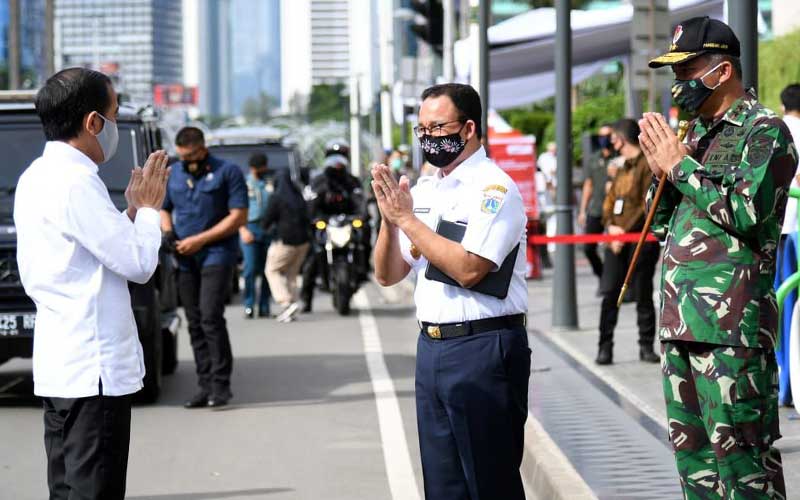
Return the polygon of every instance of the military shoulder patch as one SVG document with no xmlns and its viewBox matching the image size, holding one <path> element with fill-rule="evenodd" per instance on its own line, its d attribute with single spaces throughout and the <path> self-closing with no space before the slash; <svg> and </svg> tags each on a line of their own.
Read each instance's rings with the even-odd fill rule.
<svg viewBox="0 0 800 500">
<path fill-rule="evenodd" d="M 494 214 L 498 213 L 508 189 L 501 185 L 494 184 L 488 186 L 483 189 L 483 196 L 481 202 L 481 211 L 488 214 Z"/>
<path fill-rule="evenodd" d="M 748 147 L 747 160 L 750 166 L 755 166 L 760 165 L 767 161 L 772 154 L 774 139 L 771 137 L 763 135 L 757 135 L 748 142 Z"/>
</svg>

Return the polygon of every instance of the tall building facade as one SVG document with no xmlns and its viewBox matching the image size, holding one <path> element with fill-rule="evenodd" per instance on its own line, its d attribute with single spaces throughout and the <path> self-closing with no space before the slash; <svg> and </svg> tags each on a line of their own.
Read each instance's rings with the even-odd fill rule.
<svg viewBox="0 0 800 500">
<path fill-rule="evenodd" d="M 311 76 L 313 85 L 324 84 L 347 83 L 350 75 L 350 0 L 311 0 L 310 10 L 311 28 Z M 368 24 L 361 29 L 369 29 Z"/>
<path fill-rule="evenodd" d="M 134 102 L 152 102 L 154 86 L 158 84 L 174 84 L 183 82 L 182 55 L 183 47 L 182 0 L 55 0 L 56 69 L 76 66 L 87 67 L 103 71 L 111 76 L 120 92 L 128 94 Z"/>
<path fill-rule="evenodd" d="M 45 45 L 46 41 L 45 0 L 19 0 L 20 13 L 19 20 L 20 78 L 20 87 L 26 89 L 33 89 L 39 87 L 48 76 L 48 62 L 45 58 L 46 50 Z M 0 89 L 9 89 L 10 25 L 10 9 L 8 0 L 0 0 Z"/>
<path fill-rule="evenodd" d="M 198 5 L 199 39 L 200 49 L 199 72 L 200 113 L 213 116 L 228 116 L 241 114 L 247 102 L 252 101 L 273 106 L 281 103 L 281 0 L 200 0 Z"/>
</svg>

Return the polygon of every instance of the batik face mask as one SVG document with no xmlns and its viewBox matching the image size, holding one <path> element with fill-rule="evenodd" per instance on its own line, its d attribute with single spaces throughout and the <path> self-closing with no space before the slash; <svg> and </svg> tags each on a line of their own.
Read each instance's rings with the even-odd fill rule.
<svg viewBox="0 0 800 500">
<path fill-rule="evenodd" d="M 464 150 L 466 144 L 460 133 L 465 124 L 456 133 L 437 137 L 430 135 L 425 135 L 420 138 L 420 143 L 423 153 L 424 159 L 435 167 L 442 168 L 449 166 L 459 157 Z"/>
</svg>

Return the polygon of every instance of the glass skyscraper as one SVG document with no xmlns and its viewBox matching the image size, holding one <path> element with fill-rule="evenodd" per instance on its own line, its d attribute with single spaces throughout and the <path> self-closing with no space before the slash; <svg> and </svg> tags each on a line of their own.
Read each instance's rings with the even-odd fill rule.
<svg viewBox="0 0 800 500">
<path fill-rule="evenodd" d="M 74 66 L 90 67 L 104 72 L 115 80 L 118 91 L 129 95 L 133 101 L 146 103 L 153 102 L 153 85 L 183 83 L 183 53 L 182 0 L 56 0 L 55 7 L 56 37 L 56 69 Z"/>
<path fill-rule="evenodd" d="M 241 115 L 245 101 L 266 95 L 275 107 L 281 103 L 281 47 L 280 0 L 201 0 L 199 20 L 200 26 L 200 113 L 215 116 Z"/>
<path fill-rule="evenodd" d="M 41 85 L 47 77 L 47 62 L 45 58 L 45 0 L 20 0 L 19 4 L 20 14 L 19 37 L 20 59 L 20 87 L 26 89 L 34 89 Z M 9 0 L 0 0 L 0 89 L 9 89 L 9 84 L 10 13 L 9 11 Z"/>
</svg>

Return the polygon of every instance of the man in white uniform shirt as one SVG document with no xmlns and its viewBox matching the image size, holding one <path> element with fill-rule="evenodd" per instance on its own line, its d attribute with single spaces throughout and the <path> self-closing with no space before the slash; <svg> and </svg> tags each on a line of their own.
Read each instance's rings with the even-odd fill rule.
<svg viewBox="0 0 800 500">
<path fill-rule="evenodd" d="M 530 354 L 525 325 L 527 298 L 524 245 L 516 254 L 507 296 L 503 299 L 472 290 L 524 242 L 526 218 L 522 197 L 515 183 L 487 157 L 481 142 L 481 102 L 476 90 L 465 84 L 444 84 L 431 87 L 423 93 L 418 125 L 415 129 L 427 161 L 440 169 L 435 175 L 421 178 L 412 190 L 405 176 L 397 183 L 386 165 L 374 166 L 372 185 L 383 219 L 374 254 L 376 279 L 385 287 L 397 283 L 414 270 L 417 277 L 415 300 L 420 328 L 417 351 L 416 382 L 416 404 L 425 493 L 427 500 L 508 500 L 525 499 L 519 468 L 523 451 L 523 429 L 527 414 L 527 398 L 530 369 Z M 460 243 L 444 237 L 435 231 L 440 220 L 467 225 Z M 425 277 L 429 262 L 458 283 L 454 286 Z"/>
<path fill-rule="evenodd" d="M 98 166 L 113 157 L 119 140 L 116 124 L 119 103 L 109 78 L 101 73 L 76 67 L 55 74 L 45 84 L 36 95 L 36 109 L 48 141 L 42 155 L 23 172 L 16 189 L 14 217 L 18 241 L 18 260 L 22 284 L 37 306 L 33 354 L 34 392 L 44 400 L 45 447 L 48 461 L 47 476 L 51 499 L 123 499 L 125 490 L 130 431 L 132 394 L 143 388 L 144 364 L 128 290 L 128 281 L 146 283 L 156 269 L 161 238 L 159 211 L 164 197 L 168 175 L 167 156 L 163 151 L 151 154 L 144 168 L 134 168 L 125 195 L 129 206 L 123 214 L 116 210 L 98 173 Z"/>
<path fill-rule="evenodd" d="M 782 91 L 780 96 L 784 113 L 783 119 L 789 130 L 796 144 L 800 144 L 800 84 L 796 83 L 788 86 Z M 782 229 L 782 235 L 786 235 L 798 230 L 798 222 L 797 217 L 798 213 L 797 204 L 797 199 L 790 197 L 787 202 Z M 791 184 L 791 187 L 800 187 L 800 161 L 797 170 Z M 782 256 L 782 252 L 779 252 L 779 256 Z M 785 240 L 782 236 L 781 241 Z"/>
</svg>

